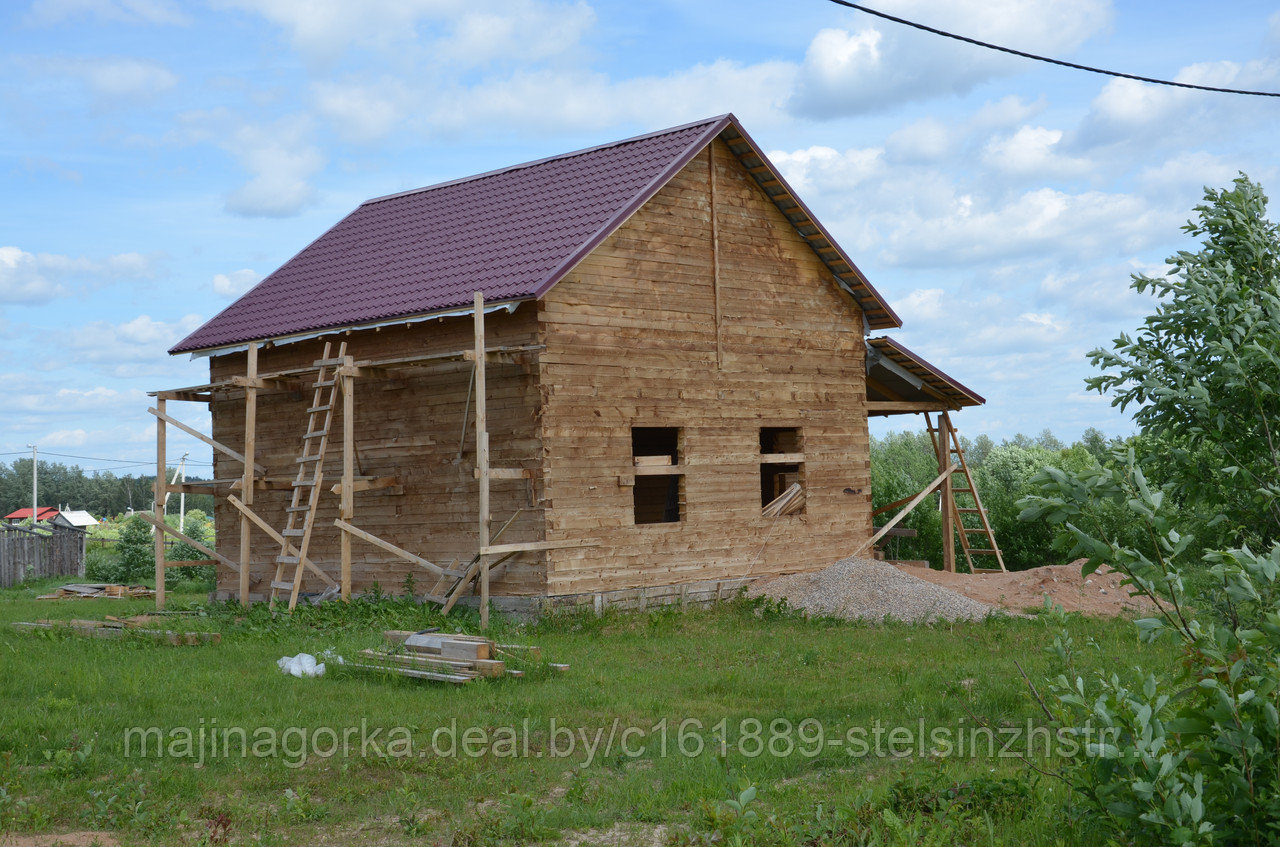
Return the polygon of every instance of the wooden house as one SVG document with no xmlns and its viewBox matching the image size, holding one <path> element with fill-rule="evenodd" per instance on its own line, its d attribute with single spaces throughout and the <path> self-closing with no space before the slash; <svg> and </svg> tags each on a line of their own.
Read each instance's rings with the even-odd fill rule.
<svg viewBox="0 0 1280 847">
<path fill-rule="evenodd" d="M 887 338 L 867 341 L 870 333 L 900 326 L 899 318 L 810 212 L 731 114 L 610 144 L 368 201 L 170 351 L 209 357 L 210 384 L 156 392 L 161 472 L 166 425 L 193 431 L 167 414 L 164 403 L 180 400 L 211 404 L 215 455 L 218 594 L 247 601 L 325 590 L 401 592 L 410 577 L 415 591 L 450 606 L 460 599 L 518 609 L 549 603 L 640 603 L 723 598 L 752 577 L 823 568 L 864 545 L 872 534 L 867 415 L 955 410 L 983 399 Z"/>
</svg>

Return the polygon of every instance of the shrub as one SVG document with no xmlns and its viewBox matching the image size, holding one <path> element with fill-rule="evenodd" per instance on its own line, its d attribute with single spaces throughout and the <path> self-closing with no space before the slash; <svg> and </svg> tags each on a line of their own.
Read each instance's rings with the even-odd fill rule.
<svg viewBox="0 0 1280 847">
<path fill-rule="evenodd" d="M 126 521 L 121 531 L 118 552 L 121 566 L 120 581 L 130 582 L 148 578 L 154 574 L 154 543 L 151 526 L 140 517 L 135 515 Z"/>
<path fill-rule="evenodd" d="M 1262 556 L 1245 547 L 1205 555 L 1215 603 L 1188 591 L 1181 577 L 1194 551 L 1192 537 L 1177 532 L 1169 505 L 1172 486 L 1152 487 L 1130 451 L 1107 467 L 1073 475 L 1049 468 L 1039 479 L 1041 493 L 1027 500 L 1026 518 L 1052 520 L 1075 540 L 1075 552 L 1089 557 L 1086 574 L 1105 562 L 1125 574 L 1124 582 L 1156 603 L 1157 615 L 1135 622 L 1142 640 L 1172 637 L 1182 642 L 1181 670 L 1169 673 L 1140 672 L 1130 681 L 1116 673 L 1100 674 L 1088 682 L 1074 669 L 1074 645 L 1064 632 L 1049 649 L 1062 671 L 1049 683 L 1045 708 L 1064 730 L 1082 743 L 1063 774 L 1090 806 L 1111 820 L 1117 833 L 1142 844 L 1269 844 L 1280 830 L 1280 568 L 1280 542 Z M 1145 533 L 1137 545 L 1104 538 L 1097 515 L 1102 505 L 1124 511 Z"/>
<path fill-rule="evenodd" d="M 119 552 L 104 546 L 90 547 L 85 554 L 85 576 L 87 580 L 92 582 L 115 583 L 125 582 L 124 570 Z"/>
</svg>

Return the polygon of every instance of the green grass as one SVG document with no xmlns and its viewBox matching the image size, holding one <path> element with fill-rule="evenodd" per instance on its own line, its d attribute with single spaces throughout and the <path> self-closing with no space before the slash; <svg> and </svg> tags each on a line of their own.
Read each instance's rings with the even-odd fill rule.
<svg viewBox="0 0 1280 847">
<path fill-rule="evenodd" d="M 567 675 L 532 666 L 527 678 L 479 681 L 458 687 L 338 669 L 319 679 L 294 679 L 277 671 L 279 656 L 330 649 L 349 655 L 378 644 L 382 628 L 476 629 L 473 615 L 442 619 L 422 607 L 395 599 L 301 611 L 291 618 L 204 604 L 201 594 L 173 594 L 169 608 L 196 607 L 200 614 L 175 619 L 173 628 L 221 631 L 221 645 L 177 648 L 147 643 L 16 632 L 8 622 L 41 618 L 88 618 L 146 612 L 150 602 L 32 600 L 47 584 L 0 591 L 0 828 L 12 832 L 110 829 L 123 843 L 337 843 L 358 838 L 386 843 L 480 844 L 558 839 L 580 830 L 664 826 L 672 843 L 718 843 L 720 838 L 767 843 L 1087 843 L 1087 835 L 1066 819 L 1064 791 L 1013 758 L 849 755 L 844 746 L 819 744 L 876 725 L 917 729 L 1022 726 L 1040 716 L 1012 662 L 1040 678 L 1051 631 L 1037 619 L 930 626 L 870 626 L 805 619 L 739 600 L 706 610 L 559 616 L 523 626 L 499 620 L 496 638 L 540 645 L 547 660 L 571 664 Z M 213 728 L 245 727 L 251 744 L 260 727 L 281 732 L 274 757 L 124 757 L 127 727 L 159 727 L 167 740 Z M 1100 668 L 1168 663 L 1168 652 L 1139 644 L 1127 621 L 1072 618 L 1067 625 Z M 496 746 L 479 757 L 434 755 L 432 733 L 453 726 L 488 732 Z M 357 728 L 348 755 L 300 757 L 298 741 L 320 728 Z M 612 752 L 586 756 L 552 757 L 552 720 L 559 752 L 568 747 L 564 727 L 616 737 Z M 359 745 L 361 724 L 381 730 L 382 757 Z M 631 748 L 648 745 L 638 757 L 619 751 L 619 732 L 638 726 Z M 757 791 L 741 813 L 725 802 L 750 785 Z M 503 746 L 507 726 L 528 735 L 528 748 Z M 764 752 L 754 755 L 753 721 L 760 720 Z M 328 748 L 330 736 L 322 729 L 316 746 Z"/>
</svg>

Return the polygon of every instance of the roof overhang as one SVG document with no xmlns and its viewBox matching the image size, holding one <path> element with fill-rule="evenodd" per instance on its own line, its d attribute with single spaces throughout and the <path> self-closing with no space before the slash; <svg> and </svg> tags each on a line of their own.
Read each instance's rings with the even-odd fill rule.
<svg viewBox="0 0 1280 847">
<path fill-rule="evenodd" d="M 985 404 L 985 399 L 888 336 L 867 340 L 867 407 L 869 416 L 951 411 Z"/>
</svg>

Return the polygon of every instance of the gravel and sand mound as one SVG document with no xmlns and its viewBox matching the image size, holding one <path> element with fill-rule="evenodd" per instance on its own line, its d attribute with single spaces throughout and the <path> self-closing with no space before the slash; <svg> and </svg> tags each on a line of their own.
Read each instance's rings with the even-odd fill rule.
<svg viewBox="0 0 1280 847">
<path fill-rule="evenodd" d="M 1130 597 L 1128 589 L 1120 584 L 1123 575 L 1104 566 L 1087 577 L 1082 576 L 1081 567 L 1086 560 L 1081 559 L 1068 564 L 1041 567 L 1017 572 L 975 575 L 953 573 L 914 567 L 901 567 L 901 572 L 962 594 L 968 598 L 1015 612 L 1022 612 L 1043 606 L 1045 594 L 1066 610 L 1106 616 L 1152 612 L 1155 606 L 1145 597 Z"/>
<path fill-rule="evenodd" d="M 751 585 L 747 592 L 750 597 L 763 596 L 786 600 L 791 607 L 800 609 L 810 615 L 881 621 L 887 617 L 906 622 L 980 619 L 995 611 L 993 607 L 945 587 L 920 579 L 884 562 L 850 557 L 821 571 L 784 576 Z"/>
</svg>

